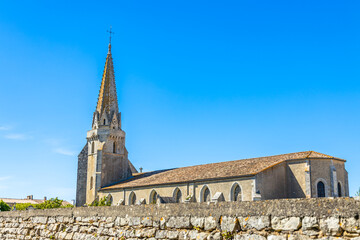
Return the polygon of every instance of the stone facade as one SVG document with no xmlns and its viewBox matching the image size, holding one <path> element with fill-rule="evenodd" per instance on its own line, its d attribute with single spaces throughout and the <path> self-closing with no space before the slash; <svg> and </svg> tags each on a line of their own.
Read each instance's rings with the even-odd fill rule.
<svg viewBox="0 0 360 240">
<path fill-rule="evenodd" d="M 216 204 L 199 203 L 128 206 L 102 207 L 83 207 L 71 209 L 60 209 L 4 212 L 0 212 L 0 239 L 120 239 L 187 239 L 191 240 L 204 239 L 210 240 L 233 239 L 252 240 L 250 239 L 269 240 L 324 239 L 322 240 L 349 239 L 360 240 L 360 234 L 359 225 L 360 201 L 348 198 L 324 199 L 305 199 L 238 202 L 224 202 Z"/>
<path fill-rule="evenodd" d="M 112 205 L 123 204 L 147 204 L 153 202 L 152 197 L 155 191 L 160 202 L 165 203 L 176 202 L 176 193 L 181 192 L 180 202 L 190 201 L 193 202 L 218 201 L 235 201 L 235 189 L 237 185 L 241 191 L 236 201 L 244 201 L 292 198 L 309 198 L 318 197 L 317 190 L 317 183 L 322 180 L 325 185 L 325 197 L 338 197 L 337 187 L 336 183 L 340 183 L 342 187 L 342 192 L 341 196 L 348 196 L 347 173 L 344 166 L 344 161 L 329 159 L 314 158 L 313 160 L 303 159 L 289 160 L 268 168 L 252 176 L 243 176 L 231 178 L 198 180 L 190 182 L 157 185 L 151 186 L 141 186 L 117 188 L 104 188 L 99 191 L 99 197 L 106 197 L 111 195 L 113 200 Z M 334 170 L 338 173 L 334 184 L 328 185 Z M 208 199 L 204 199 L 204 189 L 207 188 L 210 195 Z M 219 200 L 213 198 L 217 195 L 222 194 L 223 198 Z M 136 201 L 131 201 L 135 195 Z"/>
<path fill-rule="evenodd" d="M 78 156 L 78 166 L 77 179 L 76 198 L 76 203 L 79 207 L 80 206 L 84 205 L 86 202 L 86 196 L 87 176 L 88 154 L 88 144 L 86 144 L 83 149 Z"/>
</svg>

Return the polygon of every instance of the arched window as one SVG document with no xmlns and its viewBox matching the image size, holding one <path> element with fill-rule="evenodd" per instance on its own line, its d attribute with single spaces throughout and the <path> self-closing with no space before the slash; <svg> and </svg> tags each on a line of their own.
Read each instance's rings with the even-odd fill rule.
<svg viewBox="0 0 360 240">
<path fill-rule="evenodd" d="M 325 197 L 325 184 L 321 181 L 320 180 L 317 184 L 317 196 L 320 197 Z"/>
<path fill-rule="evenodd" d="M 90 191 L 93 187 L 93 176 L 91 176 L 90 181 Z"/>
<path fill-rule="evenodd" d="M 339 181 L 337 185 L 338 191 L 338 197 L 342 197 L 342 191 L 341 184 Z"/>
<path fill-rule="evenodd" d="M 136 201 L 136 196 L 134 192 L 131 192 L 129 198 L 129 205 L 135 205 Z"/>
<path fill-rule="evenodd" d="M 103 120 L 103 125 L 106 125 L 106 119 Z"/>
<path fill-rule="evenodd" d="M 158 195 L 156 191 L 154 190 L 152 190 L 151 194 L 150 192 L 150 196 L 149 203 L 152 204 L 156 204 L 157 202 Z"/>
<path fill-rule="evenodd" d="M 204 186 L 201 191 L 200 200 L 202 202 L 210 202 L 211 200 L 211 196 L 209 188 L 206 186 Z"/>
<path fill-rule="evenodd" d="M 238 183 L 236 183 L 232 186 L 231 193 L 232 194 L 231 199 L 233 201 L 242 201 L 242 194 L 241 189 Z"/>
<path fill-rule="evenodd" d="M 113 145 L 113 153 L 116 153 L 116 142 L 114 140 Z"/>
<path fill-rule="evenodd" d="M 91 153 L 94 153 L 95 145 L 95 143 L 93 141 L 91 144 Z"/>
<path fill-rule="evenodd" d="M 181 203 L 182 201 L 182 194 L 180 189 L 178 188 L 176 188 L 174 192 L 174 199 L 176 203 Z"/>
</svg>

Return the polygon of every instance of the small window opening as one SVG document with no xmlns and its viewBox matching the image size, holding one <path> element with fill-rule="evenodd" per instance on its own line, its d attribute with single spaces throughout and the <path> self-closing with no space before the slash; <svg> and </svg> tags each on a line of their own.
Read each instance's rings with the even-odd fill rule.
<svg viewBox="0 0 360 240">
<path fill-rule="evenodd" d="M 158 195 L 156 191 L 152 191 L 150 198 L 150 204 L 156 204 L 158 196 Z"/>
<path fill-rule="evenodd" d="M 93 187 L 93 177 L 91 177 L 90 180 L 90 191 Z"/>
<path fill-rule="evenodd" d="M 113 142 L 113 153 L 116 153 L 116 142 Z"/>
<path fill-rule="evenodd" d="M 236 185 L 233 191 L 233 201 L 241 201 L 242 199 L 242 195 L 240 186 L 237 184 Z"/>
<path fill-rule="evenodd" d="M 106 125 L 106 120 L 104 118 L 103 122 L 103 125 Z"/>
<path fill-rule="evenodd" d="M 206 188 L 203 190 L 203 202 L 210 202 L 211 200 L 210 191 L 208 187 L 204 187 Z"/>
<path fill-rule="evenodd" d="M 319 181 L 317 185 L 317 193 L 318 197 L 325 197 L 325 186 L 323 182 L 321 181 Z"/>
<path fill-rule="evenodd" d="M 341 197 L 342 197 L 342 190 L 340 182 L 339 181 L 337 185 L 338 189 L 338 196 Z"/>
<path fill-rule="evenodd" d="M 177 203 L 181 203 L 182 201 L 182 194 L 180 189 L 177 189 L 175 195 L 175 202 Z"/>
<path fill-rule="evenodd" d="M 129 205 L 135 205 L 136 200 L 136 196 L 134 192 L 133 191 L 130 195 L 130 198 Z"/>
</svg>

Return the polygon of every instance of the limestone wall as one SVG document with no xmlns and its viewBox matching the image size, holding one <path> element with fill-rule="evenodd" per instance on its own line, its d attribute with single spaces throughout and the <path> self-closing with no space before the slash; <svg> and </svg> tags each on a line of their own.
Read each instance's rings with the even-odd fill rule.
<svg viewBox="0 0 360 240">
<path fill-rule="evenodd" d="M 338 198 L 336 199 L 301 199 L 239 202 L 201 203 L 173 204 L 101 207 L 82 207 L 71 209 L 60 209 L 4 212 L 0 212 L 0 239 L 152 239 L 201 239 L 278 240 L 333 239 L 349 239 L 360 240 L 359 218 L 360 202 L 351 198 Z"/>
</svg>

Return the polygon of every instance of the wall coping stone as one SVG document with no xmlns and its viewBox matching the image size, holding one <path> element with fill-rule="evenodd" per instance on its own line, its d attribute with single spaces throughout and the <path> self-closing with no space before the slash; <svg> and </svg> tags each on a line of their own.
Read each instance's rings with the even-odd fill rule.
<svg viewBox="0 0 360 240">
<path fill-rule="evenodd" d="M 268 215 L 282 217 L 323 217 L 327 216 L 338 217 L 359 217 L 360 213 L 360 201 L 353 198 L 346 197 L 344 198 L 321 198 L 299 199 L 287 199 L 256 201 L 232 202 L 204 203 L 179 203 L 158 204 L 110 206 L 100 207 L 82 207 L 53 209 L 22 211 L 14 211 L 0 212 L 0 217 L 18 217 L 27 218 L 35 216 L 56 216 L 79 217 L 95 216 L 110 217 L 125 217 L 129 216 L 134 217 L 152 217 L 159 220 L 161 217 L 180 216 L 190 216 L 203 217 L 212 216 L 218 219 L 219 217 L 224 216 L 244 217 L 249 216 L 264 216 Z"/>
</svg>

